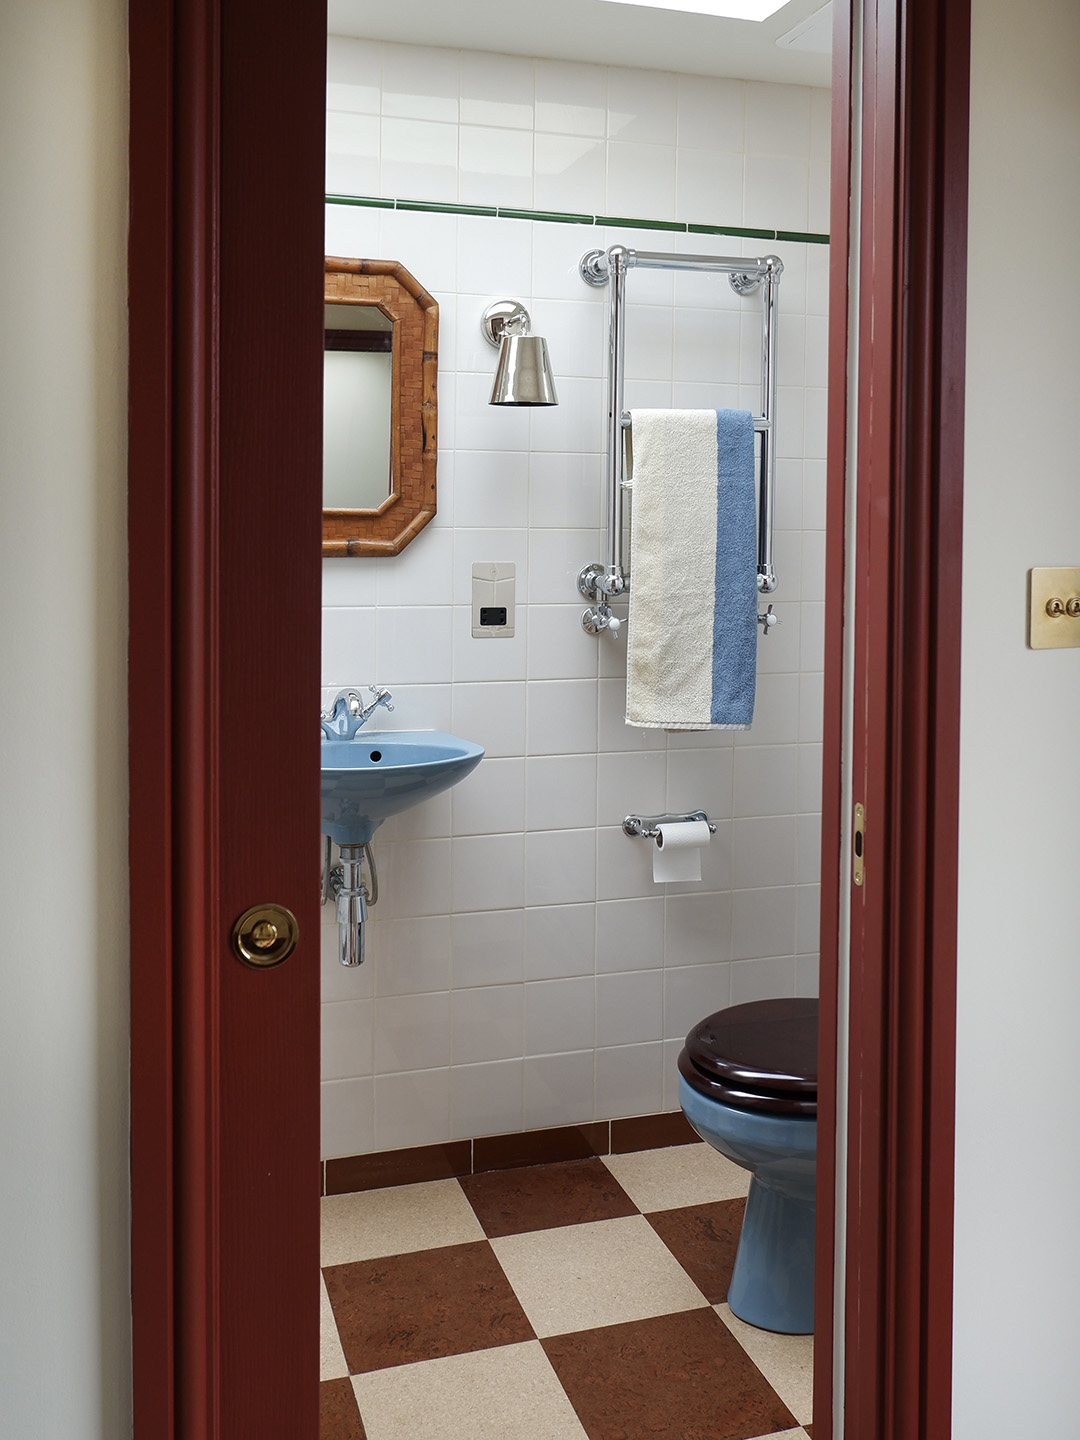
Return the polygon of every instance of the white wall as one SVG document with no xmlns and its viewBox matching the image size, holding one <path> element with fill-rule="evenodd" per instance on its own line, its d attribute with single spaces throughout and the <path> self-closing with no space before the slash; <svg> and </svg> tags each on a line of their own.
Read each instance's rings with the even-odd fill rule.
<svg viewBox="0 0 1080 1440">
<path fill-rule="evenodd" d="M 0 413 L 0 795 L 0 880 L 4 897 L 0 1045 L 0 1433 L 9 1440 L 114 1440 L 130 1431 L 127 1138 L 125 448 L 126 7 L 121 0 L 6 0 L 0 10 Z"/>
<path fill-rule="evenodd" d="M 954 1440 L 1076 1434 L 1080 1415 L 1080 1247 L 1076 1240 L 1080 1185 L 1080 1123 L 1076 1098 L 1080 1020 L 1080 889 L 1076 876 L 1080 765 L 1076 742 L 1080 695 L 1080 651 L 1025 649 L 1025 574 L 1030 566 L 1080 564 L 1080 10 L 1074 0 L 973 0 L 973 24 L 961 758 L 960 914 L 958 990 L 954 1402 Z"/>
<path fill-rule="evenodd" d="M 677 1108 L 674 1058 L 691 1023 L 731 1002 L 816 990 L 823 582 L 826 246 L 611 227 L 328 206 L 328 253 L 400 259 L 440 301 L 439 515 L 400 557 L 325 562 L 324 685 L 387 684 L 399 708 L 381 724 L 451 729 L 488 747 L 478 772 L 452 792 L 385 825 L 376 836 L 381 892 L 370 934 L 372 961 L 355 973 L 337 965 L 332 909 L 324 911 L 324 1153 L 329 1156 Z M 646 249 L 781 254 L 787 267 L 781 284 L 776 605 L 784 624 L 761 644 L 757 718 L 751 732 L 673 735 L 625 727 L 625 647 L 581 632 L 577 571 L 600 554 L 605 293 L 587 288 L 576 271 L 581 253 L 619 240 Z M 330 53 L 328 189 L 332 192 L 804 230 L 827 214 L 828 94 L 820 90 L 332 39 Z M 759 406 L 760 301 L 738 299 L 723 279 L 640 272 L 629 278 L 628 404 Z M 497 296 L 523 298 L 550 345 L 561 405 L 531 413 L 488 408 L 495 353 L 480 339 L 480 313 Z M 647 845 L 620 832 L 623 815 L 703 806 L 719 824 L 700 886 L 654 886 Z M 472 640 L 467 605 L 475 561 L 516 562 L 518 610 L 514 640 Z"/>
</svg>

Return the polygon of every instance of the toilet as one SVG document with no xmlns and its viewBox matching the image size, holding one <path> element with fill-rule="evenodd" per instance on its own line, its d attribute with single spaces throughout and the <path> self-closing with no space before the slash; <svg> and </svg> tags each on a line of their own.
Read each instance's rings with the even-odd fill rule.
<svg viewBox="0 0 1080 1440">
<path fill-rule="evenodd" d="M 818 999 L 786 998 L 737 1005 L 708 1016 L 691 1030 L 678 1060 L 680 1105 L 687 1119 L 703 1140 L 752 1175 L 727 1304 L 736 1316 L 762 1330 L 805 1335 L 813 1331 Z"/>
</svg>

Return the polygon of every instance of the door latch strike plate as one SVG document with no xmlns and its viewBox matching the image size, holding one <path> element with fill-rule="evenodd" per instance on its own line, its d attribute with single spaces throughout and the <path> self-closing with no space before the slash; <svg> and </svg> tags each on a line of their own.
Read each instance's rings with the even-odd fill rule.
<svg viewBox="0 0 1080 1440">
<path fill-rule="evenodd" d="M 856 803 L 854 810 L 853 855 L 853 883 L 860 888 L 864 882 L 864 835 L 865 813 L 864 806 L 860 803 Z"/>
</svg>

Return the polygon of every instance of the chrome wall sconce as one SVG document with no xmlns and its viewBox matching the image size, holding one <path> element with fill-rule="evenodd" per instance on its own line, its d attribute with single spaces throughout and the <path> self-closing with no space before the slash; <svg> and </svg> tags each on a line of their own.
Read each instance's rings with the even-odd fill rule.
<svg viewBox="0 0 1080 1440">
<path fill-rule="evenodd" d="M 523 303 L 513 300 L 498 300 L 484 311 L 481 323 L 482 331 L 489 344 L 500 350 L 489 404 L 507 406 L 552 406 L 558 403 L 546 339 L 531 334 L 531 318 Z"/>
</svg>

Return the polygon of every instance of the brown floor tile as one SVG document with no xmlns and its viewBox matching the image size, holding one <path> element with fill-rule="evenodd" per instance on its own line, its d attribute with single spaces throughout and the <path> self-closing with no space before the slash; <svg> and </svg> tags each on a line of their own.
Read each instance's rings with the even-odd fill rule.
<svg viewBox="0 0 1080 1440">
<path fill-rule="evenodd" d="M 350 1375 L 358 1373 L 533 1339 L 534 1333 L 487 1240 L 325 1268 L 324 1275 Z"/>
<path fill-rule="evenodd" d="M 630 1153 L 681 1144 L 696 1144 L 701 1140 L 681 1111 L 611 1120 L 611 1154 Z"/>
<path fill-rule="evenodd" d="M 587 1159 L 508 1170 L 499 1170 L 461 1178 L 460 1183 L 487 1236 L 491 1238 L 599 1220 L 613 1219 L 638 1213 L 637 1208 L 600 1159 Z"/>
<path fill-rule="evenodd" d="M 320 1419 L 319 1434 L 320 1440 L 365 1440 L 365 1432 L 360 1417 L 351 1381 L 344 1378 L 321 1382 L 320 1388 Z"/>
<path fill-rule="evenodd" d="M 646 1218 L 711 1304 L 719 1304 L 726 1300 L 746 1203 L 743 1197 L 647 1214 Z"/>
<path fill-rule="evenodd" d="M 712 1310 L 696 1310 L 544 1339 L 542 1345 L 591 1440 L 740 1440 L 795 1428 L 797 1423 Z"/>
<path fill-rule="evenodd" d="M 813 1435 L 812 1426 L 809 1424 L 805 1424 L 803 1427 L 806 1433 L 809 1438 L 809 1440 L 813 1440 Z"/>
</svg>

